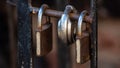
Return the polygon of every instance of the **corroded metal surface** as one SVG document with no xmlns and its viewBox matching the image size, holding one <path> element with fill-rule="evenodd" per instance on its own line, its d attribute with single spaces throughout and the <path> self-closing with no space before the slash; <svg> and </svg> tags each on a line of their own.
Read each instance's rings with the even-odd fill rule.
<svg viewBox="0 0 120 68">
<path fill-rule="evenodd" d="M 18 25 L 18 35 L 16 36 L 18 36 L 17 51 L 17 68 L 30 68 L 30 63 L 31 65 L 30 59 L 31 61 L 30 57 L 31 59 L 31 52 L 30 54 L 31 50 L 30 51 L 31 47 L 31 20 L 30 22 L 31 19 L 29 13 L 30 15 L 30 12 L 28 4 L 28 0 L 18 0 L 17 5 L 18 23 L 17 21 Z"/>
</svg>

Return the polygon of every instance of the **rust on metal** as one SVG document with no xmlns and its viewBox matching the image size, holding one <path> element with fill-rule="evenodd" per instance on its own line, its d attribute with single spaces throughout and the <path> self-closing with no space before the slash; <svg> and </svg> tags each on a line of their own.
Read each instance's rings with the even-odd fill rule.
<svg viewBox="0 0 120 68">
<path fill-rule="evenodd" d="M 50 9 L 46 9 L 44 15 L 54 17 L 60 18 L 63 13 L 64 12 L 60 11 Z M 70 13 L 70 17 L 71 19 L 78 20 L 80 14 Z M 92 19 L 91 16 L 85 16 L 84 21 L 88 23 L 92 23 Z M 30 7 L 30 11 L 34 14 L 36 14 L 37 13 L 39 9 L 35 7 Z"/>
</svg>

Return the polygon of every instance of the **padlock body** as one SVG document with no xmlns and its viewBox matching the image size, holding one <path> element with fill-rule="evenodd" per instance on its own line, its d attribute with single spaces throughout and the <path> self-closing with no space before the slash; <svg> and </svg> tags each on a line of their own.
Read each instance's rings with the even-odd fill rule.
<svg viewBox="0 0 120 68">
<path fill-rule="evenodd" d="M 36 44 L 37 46 L 36 46 L 36 49 L 38 49 L 38 52 L 40 52 L 40 54 L 37 54 L 37 56 L 44 56 L 48 54 L 52 50 L 52 24 L 51 23 L 47 23 L 42 26 L 42 29 L 38 29 L 36 30 Z M 39 51 L 40 50 L 40 51 Z"/>
<path fill-rule="evenodd" d="M 90 45 L 90 39 L 88 35 L 84 36 L 80 36 L 82 37 L 76 36 L 77 40 L 76 41 L 76 50 L 77 48 L 76 52 L 76 56 L 77 58 L 76 59 L 77 63 L 81 63 L 82 64 L 86 62 L 90 59 L 90 49 L 89 51 Z"/>
<path fill-rule="evenodd" d="M 86 62 L 90 59 L 90 49 L 89 51 L 90 45 L 90 40 L 89 36 L 88 36 L 81 38 L 81 43 L 80 52 L 81 56 L 80 60 L 81 58 L 81 63 L 85 63 Z"/>
</svg>

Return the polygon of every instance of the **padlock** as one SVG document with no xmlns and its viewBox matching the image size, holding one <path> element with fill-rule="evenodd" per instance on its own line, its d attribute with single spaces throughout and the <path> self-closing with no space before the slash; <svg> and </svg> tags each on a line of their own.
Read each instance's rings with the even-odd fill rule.
<svg viewBox="0 0 120 68">
<path fill-rule="evenodd" d="M 48 20 L 46 23 L 43 23 L 43 19 L 42 18 L 44 17 L 42 17 L 46 8 L 47 8 L 49 7 L 45 4 L 43 4 L 39 10 L 38 15 L 38 23 L 36 31 L 36 55 L 39 56 L 44 56 L 48 54 L 52 49 L 52 23 L 50 23 L 50 22 L 50 18 L 49 17 L 45 16 L 48 18 L 49 18 L 49 22 Z"/>
<path fill-rule="evenodd" d="M 90 53 L 89 49 L 90 45 L 90 38 L 89 34 L 90 36 L 89 30 L 82 31 L 82 28 L 83 20 L 86 15 L 88 15 L 88 13 L 85 9 L 84 11 L 82 11 L 79 17 L 79 18 L 76 31 L 76 62 L 79 63 L 83 64 L 83 63 L 87 62 L 90 58 L 89 51 Z M 86 27 L 87 29 L 87 26 Z"/>
<path fill-rule="evenodd" d="M 73 25 L 73 24 L 69 17 L 69 13 L 75 13 L 76 11 L 74 7 L 70 5 L 67 5 L 65 9 L 64 14 L 63 14 L 58 22 L 58 37 L 64 42 L 62 43 L 68 44 L 73 42 L 74 40 L 74 29 L 72 25 Z"/>
</svg>

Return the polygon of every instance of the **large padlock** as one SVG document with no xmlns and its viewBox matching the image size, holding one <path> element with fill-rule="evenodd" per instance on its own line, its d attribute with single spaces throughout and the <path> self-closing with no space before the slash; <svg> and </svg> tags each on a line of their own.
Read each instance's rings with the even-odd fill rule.
<svg viewBox="0 0 120 68">
<path fill-rule="evenodd" d="M 58 22 L 58 36 L 63 42 L 63 43 L 67 44 L 75 42 L 74 41 L 74 31 L 73 24 L 69 17 L 69 13 L 75 13 L 76 11 L 74 7 L 70 5 L 67 5 L 65 9 L 64 14 L 63 14 Z"/>
<path fill-rule="evenodd" d="M 43 24 L 43 20 L 42 17 L 43 19 L 43 14 L 46 8 L 47 8 L 49 7 L 45 4 L 43 4 L 39 10 L 38 15 L 38 23 L 36 31 L 36 55 L 39 56 L 44 56 L 48 54 L 52 49 L 52 23 L 50 23 L 50 18 L 50 17 L 45 16 L 49 19 L 49 21 L 48 21 L 44 23 Z"/>
<path fill-rule="evenodd" d="M 84 11 L 82 11 L 79 17 L 79 18 L 76 31 L 76 59 L 77 63 L 83 63 L 87 62 L 90 58 L 90 53 L 89 55 L 90 51 L 89 52 L 90 45 L 90 34 L 88 29 L 87 28 L 87 24 L 86 26 L 86 30 L 84 31 L 82 31 L 83 21 L 84 17 L 89 14 L 88 13 L 85 9 Z"/>
</svg>

